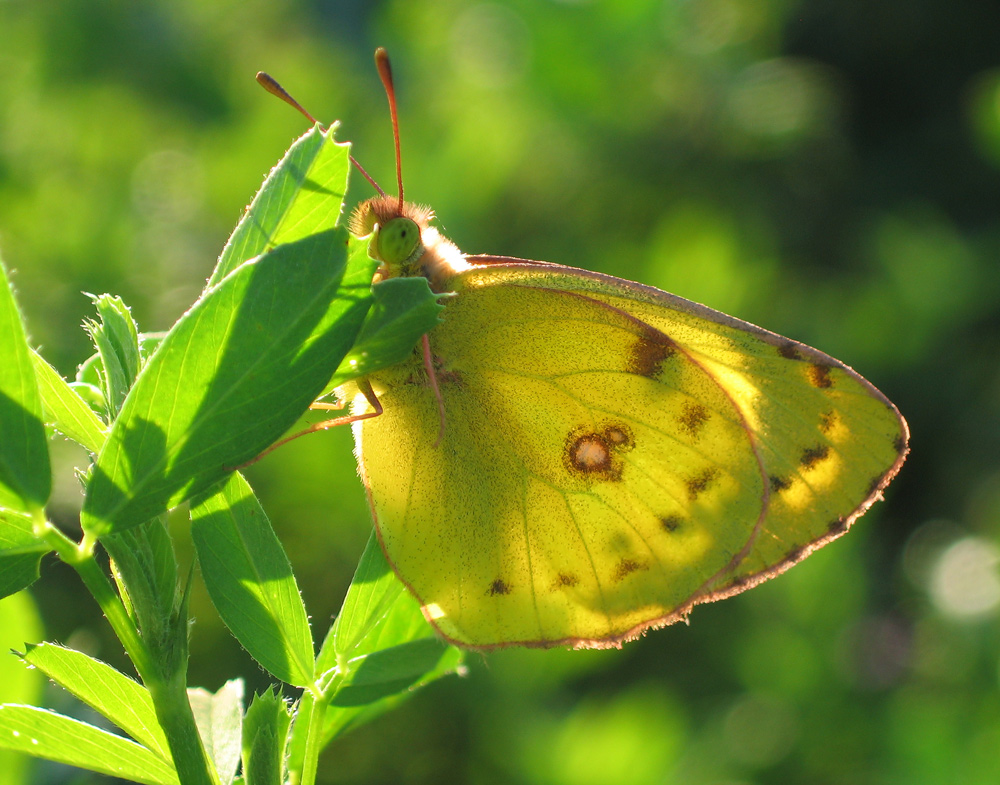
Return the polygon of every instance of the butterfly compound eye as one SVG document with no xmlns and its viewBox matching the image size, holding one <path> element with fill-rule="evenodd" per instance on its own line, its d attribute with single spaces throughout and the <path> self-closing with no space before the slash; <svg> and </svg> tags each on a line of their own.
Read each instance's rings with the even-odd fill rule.
<svg viewBox="0 0 1000 785">
<path fill-rule="evenodd" d="M 378 258 L 383 262 L 389 265 L 398 265 L 408 261 L 417 249 L 420 241 L 420 231 L 418 225 L 413 220 L 403 217 L 391 218 L 384 226 L 379 228 L 376 247 Z"/>
</svg>

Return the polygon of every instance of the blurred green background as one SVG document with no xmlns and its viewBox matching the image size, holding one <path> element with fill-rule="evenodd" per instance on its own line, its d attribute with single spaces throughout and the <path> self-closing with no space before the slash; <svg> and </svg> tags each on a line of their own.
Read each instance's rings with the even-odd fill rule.
<svg viewBox="0 0 1000 785">
<path fill-rule="evenodd" d="M 255 70 L 269 70 L 320 119 L 340 119 L 357 158 L 392 191 L 391 129 L 371 55 L 376 44 L 389 47 L 397 76 L 408 197 L 435 206 L 446 233 L 465 251 L 522 256 L 590 268 L 656 285 L 816 346 L 853 365 L 897 403 L 913 429 L 912 455 L 886 497 L 849 534 L 782 577 L 735 599 L 694 610 L 690 623 L 654 632 L 616 652 L 510 651 L 470 657 L 468 677 L 436 683 L 384 718 L 333 745 L 323 759 L 324 783 L 726 783 L 980 783 L 1000 781 L 1000 363 L 1000 6 L 988 2 L 817 0 L 509 0 L 505 2 L 318 0 L 0 0 L 0 249 L 11 268 L 33 341 L 68 376 L 90 352 L 79 323 L 91 312 L 84 291 L 121 294 L 145 331 L 167 329 L 197 295 L 232 227 L 268 170 L 306 123 L 253 84 Z M 338 608 L 370 526 L 346 429 L 296 441 L 247 471 L 291 556 L 319 635 Z M 119 647 L 72 573 L 50 559 L 32 593 L 41 609 L 46 635 L 125 667 Z M 191 682 L 214 689 L 238 673 L 259 689 L 267 679 L 226 634 L 198 583 L 193 607 Z M 82 499 L 69 467 L 82 455 L 58 443 L 53 517 L 71 530 Z M 99 783 L 99 778 L 44 764 L 34 769 L 37 783 Z M 80 714 L 66 697 L 50 689 L 45 705 Z M 354 202 L 371 194 L 355 176 Z"/>
</svg>

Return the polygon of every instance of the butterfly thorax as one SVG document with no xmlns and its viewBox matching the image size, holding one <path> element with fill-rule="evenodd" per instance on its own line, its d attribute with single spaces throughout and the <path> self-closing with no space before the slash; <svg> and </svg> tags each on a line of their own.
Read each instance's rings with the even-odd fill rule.
<svg viewBox="0 0 1000 785">
<path fill-rule="evenodd" d="M 407 202 L 400 203 L 394 197 L 382 196 L 365 201 L 356 208 L 351 218 L 350 231 L 360 238 L 371 234 L 370 255 L 382 263 L 376 275 L 376 281 L 387 278 L 423 276 L 427 278 L 433 291 L 442 292 L 449 290 L 448 282 L 457 273 L 471 267 L 459 249 L 430 224 L 434 214 L 432 208 Z"/>
</svg>

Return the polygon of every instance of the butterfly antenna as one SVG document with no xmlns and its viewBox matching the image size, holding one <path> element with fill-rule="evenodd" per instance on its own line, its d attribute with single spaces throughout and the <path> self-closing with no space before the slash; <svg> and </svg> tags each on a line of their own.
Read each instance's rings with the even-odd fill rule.
<svg viewBox="0 0 1000 785">
<path fill-rule="evenodd" d="M 314 125 L 319 125 L 322 130 L 322 125 L 306 110 L 271 76 L 265 72 L 259 71 L 256 75 L 256 81 L 268 92 L 291 106 L 303 115 Z M 375 181 L 353 156 L 349 156 L 351 162 L 372 186 L 380 196 L 384 197 L 385 193 Z"/>
<path fill-rule="evenodd" d="M 303 115 L 313 124 L 320 124 L 317 120 L 294 99 L 275 79 L 265 72 L 259 71 L 256 75 L 256 80 L 266 91 L 280 99 L 291 106 Z"/>
<path fill-rule="evenodd" d="M 400 139 L 397 107 L 389 57 L 384 47 L 378 47 L 375 52 L 375 58 L 376 66 L 388 99 L 393 130 L 398 191 L 398 201 L 397 210 L 401 214 L 403 210 L 404 200 L 401 166 Z"/>
</svg>

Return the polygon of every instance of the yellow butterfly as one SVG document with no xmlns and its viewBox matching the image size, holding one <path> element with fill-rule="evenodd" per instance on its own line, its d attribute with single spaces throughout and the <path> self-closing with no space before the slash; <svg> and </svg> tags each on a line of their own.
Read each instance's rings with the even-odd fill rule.
<svg viewBox="0 0 1000 785">
<path fill-rule="evenodd" d="M 451 293 L 439 324 L 406 361 L 339 390 L 352 398 L 357 459 L 385 555 L 440 634 L 460 646 L 616 646 L 646 630 L 682 620 L 695 604 L 726 598 L 776 575 L 843 533 L 872 504 L 899 469 L 907 452 L 908 426 L 892 403 L 852 369 L 820 351 L 652 287 L 570 267 L 503 257 L 464 255 L 431 225 L 431 211 L 403 202 L 401 176 L 398 196 L 369 199 L 353 215 L 352 234 L 371 235 L 370 254 L 381 262 L 379 277 L 426 276 L 435 292 Z M 398 129 L 388 60 L 381 49 L 375 57 L 390 99 L 398 158 Z"/>
</svg>

